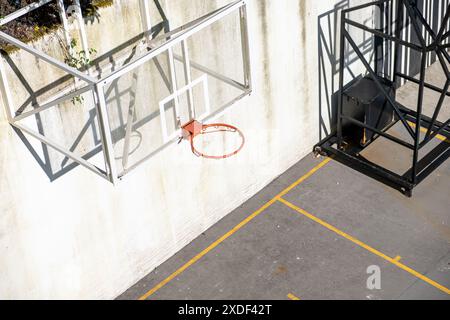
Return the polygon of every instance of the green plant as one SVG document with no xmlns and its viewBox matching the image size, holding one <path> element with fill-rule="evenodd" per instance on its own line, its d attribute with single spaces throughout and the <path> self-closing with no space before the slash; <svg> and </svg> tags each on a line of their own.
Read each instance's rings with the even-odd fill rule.
<svg viewBox="0 0 450 320">
<path fill-rule="evenodd" d="M 76 39 L 72 39 L 70 43 L 69 47 L 65 46 L 65 63 L 70 66 L 77 69 L 87 69 L 92 65 L 92 61 L 90 57 L 96 54 L 97 50 L 93 48 L 88 48 L 88 55 L 85 50 L 81 50 L 77 51 L 77 43 Z M 80 103 L 80 104 L 84 102 L 84 98 L 82 96 L 78 96 L 71 99 L 73 104 Z"/>
<path fill-rule="evenodd" d="M 35 25 L 33 29 L 34 33 L 36 38 L 41 37 L 48 33 L 49 32 L 49 28 L 47 26 L 43 26 Z"/>
</svg>

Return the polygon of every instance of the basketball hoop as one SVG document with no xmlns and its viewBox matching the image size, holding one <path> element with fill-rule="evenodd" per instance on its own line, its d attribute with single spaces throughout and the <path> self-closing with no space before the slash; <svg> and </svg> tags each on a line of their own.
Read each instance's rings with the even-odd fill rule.
<svg viewBox="0 0 450 320">
<path fill-rule="evenodd" d="M 203 124 L 193 119 L 192 121 L 183 126 L 182 125 L 183 135 L 183 139 L 189 140 L 191 147 L 192 152 L 198 157 L 202 157 L 208 159 L 224 159 L 229 158 L 235 155 L 240 152 L 243 148 L 245 144 L 245 138 L 243 133 L 239 129 L 234 126 L 227 124 L 219 123 L 207 124 Z M 238 135 L 241 142 L 237 148 L 232 151 L 222 155 L 213 155 L 204 153 L 199 151 L 196 147 L 194 142 L 197 137 L 204 135 L 214 134 L 215 133 L 234 133 Z"/>
</svg>

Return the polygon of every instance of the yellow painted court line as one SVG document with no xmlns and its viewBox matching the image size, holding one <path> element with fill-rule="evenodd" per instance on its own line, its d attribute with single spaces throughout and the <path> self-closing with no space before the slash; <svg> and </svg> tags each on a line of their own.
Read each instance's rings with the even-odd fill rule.
<svg viewBox="0 0 450 320">
<path fill-rule="evenodd" d="M 245 219 L 228 232 L 222 236 L 197 255 L 186 263 L 180 268 L 158 284 L 153 288 L 140 297 L 139 300 L 146 300 L 152 295 L 170 282 L 182 273 L 187 269 L 194 264 L 224 241 L 234 234 L 276 202 L 283 196 L 289 193 L 293 189 L 299 185 L 306 180 L 323 167 L 331 161 L 331 159 L 327 158 L 295 182 L 285 189 L 279 194 L 265 204 L 260 208 Z"/>
<path fill-rule="evenodd" d="M 331 158 L 327 158 L 324 160 L 306 174 L 299 179 L 279 194 L 272 199 L 273 200 L 275 201 L 284 196 L 287 194 L 306 180 L 308 179 L 318 171 L 326 165 L 333 159 Z"/>
<path fill-rule="evenodd" d="M 444 136 L 438 134 L 435 138 L 444 142 L 444 141 L 450 143 L 450 140 L 448 139 Z M 421 128 L 421 132 L 426 133 L 428 132 L 428 130 L 424 128 Z"/>
<path fill-rule="evenodd" d="M 290 300 L 293 300 L 296 301 L 301 299 L 291 293 L 290 292 L 287 296 Z"/>
<path fill-rule="evenodd" d="M 375 249 L 355 238 L 333 226 L 309 213 L 303 209 L 289 202 L 282 198 L 277 199 L 282 203 L 306 217 L 310 219 L 341 236 L 350 241 L 374 254 L 393 264 L 421 280 L 450 295 L 450 290 L 442 285 L 434 281 L 412 269 L 401 263 L 395 258 L 392 258 Z"/>
<path fill-rule="evenodd" d="M 442 141 L 446 141 L 446 142 L 450 143 L 450 140 L 445 137 L 446 136 L 441 135 L 437 135 L 435 138 Z M 427 133 L 428 131 L 429 130 L 423 127 L 421 127 L 420 131 L 423 133 Z M 415 123 L 413 123 L 409 121 L 408 122 L 411 126 L 415 128 Z"/>
</svg>

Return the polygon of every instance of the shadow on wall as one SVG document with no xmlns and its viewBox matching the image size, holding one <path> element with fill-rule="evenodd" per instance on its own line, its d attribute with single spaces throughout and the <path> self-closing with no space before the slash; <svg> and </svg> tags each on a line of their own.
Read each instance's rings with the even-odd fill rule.
<svg viewBox="0 0 450 320">
<path fill-rule="evenodd" d="M 320 15 L 318 19 L 319 92 L 319 119 L 320 141 L 335 132 L 337 119 L 337 99 L 338 89 L 340 37 L 339 36 L 341 11 L 355 5 L 349 0 L 345 0 L 336 4 L 333 9 Z M 365 55 L 377 74 L 389 78 L 393 75 L 393 42 L 384 41 L 365 32 L 358 44 L 360 51 Z M 432 27 L 435 32 L 439 31 L 440 22 L 443 18 L 448 1 L 417 0 L 417 7 L 428 21 L 432 21 Z M 396 20 L 395 1 L 388 1 L 377 13 L 373 12 L 364 23 L 386 25 L 386 33 L 394 31 Z M 420 65 L 420 55 L 415 51 L 402 47 L 400 51 L 399 63 L 403 74 L 413 77 L 418 74 Z M 358 59 L 347 43 L 345 49 L 345 66 L 347 86 L 362 75 L 358 68 L 353 69 L 354 65 L 358 63 Z M 406 21 L 403 30 L 403 36 L 409 41 L 418 41 L 417 36 L 411 30 L 412 26 L 410 21 Z M 429 67 L 437 58 L 434 52 L 430 52 L 427 63 Z M 374 18 L 375 14 L 381 21 L 376 22 Z M 401 82 L 396 85 L 404 84 Z"/>
<path fill-rule="evenodd" d="M 46 144 L 40 142 L 39 149 L 18 129 L 13 127 L 19 137 L 51 181 L 54 181 L 79 166 L 79 164 L 71 161 L 67 156 L 55 166 L 55 159 L 52 160 L 50 149 Z M 93 60 L 92 67 L 101 74 L 102 68 L 107 64 L 116 68 L 125 65 L 135 57 L 138 44 L 143 38 L 148 36 L 149 32 L 145 32 L 118 46 Z M 64 76 L 37 90 L 34 90 L 31 85 L 15 63 L 7 54 L 3 54 L 5 61 L 23 86 L 29 96 L 16 111 L 16 115 L 21 115 L 30 104 L 33 107 L 38 106 L 38 98 L 44 96 L 56 87 L 73 82 L 74 78 L 70 75 Z M 84 152 L 83 159 L 89 160 L 102 152 L 101 140 L 97 123 L 97 115 L 95 107 L 91 106 L 88 112 L 89 114 L 85 123 L 70 146 L 69 151 L 74 152 L 87 137 L 91 142 L 88 150 Z M 160 23 L 152 27 L 149 35 L 153 38 L 170 31 L 170 26 L 159 0 L 154 0 L 154 3 L 162 19 Z M 134 95 L 132 85 L 126 92 L 122 90 L 119 95 L 115 95 L 113 91 L 118 92 L 117 84 L 117 80 L 109 86 L 105 93 L 106 99 L 118 99 L 125 94 Z M 113 140 L 117 141 L 124 138 L 126 131 L 126 119 L 119 118 L 120 124 L 112 132 Z M 153 61 L 163 80 L 167 87 L 170 88 L 169 76 L 158 61 L 157 56 Z M 133 131 L 159 116 L 158 110 L 147 117 L 138 121 L 133 124 Z M 35 113 L 34 118 L 38 132 L 45 137 L 45 130 L 42 117 L 39 113 Z M 128 55 L 123 61 L 123 55 L 120 62 L 116 62 L 114 56 L 118 53 L 127 50 Z M 101 19 L 101 17 L 97 12 L 96 19 Z M 92 99 L 92 105 L 95 105 Z"/>
</svg>

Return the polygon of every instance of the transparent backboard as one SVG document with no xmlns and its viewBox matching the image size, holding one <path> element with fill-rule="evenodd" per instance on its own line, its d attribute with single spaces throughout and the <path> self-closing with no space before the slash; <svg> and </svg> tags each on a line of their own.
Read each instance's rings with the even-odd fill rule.
<svg viewBox="0 0 450 320">
<path fill-rule="evenodd" d="M 243 11 L 237 9 L 225 12 L 220 16 L 210 16 L 191 25 L 179 33 L 175 31 L 151 41 L 143 41 L 134 48 L 135 59 L 119 72 L 119 76 L 107 77 L 107 84 L 103 86 L 112 138 L 115 166 L 120 177 L 179 138 L 181 134 L 181 127 L 193 119 L 203 122 L 212 122 L 239 99 L 250 93 L 250 77 L 248 64 L 246 30 L 243 20 Z M 154 52 L 152 57 L 146 58 Z"/>
</svg>

